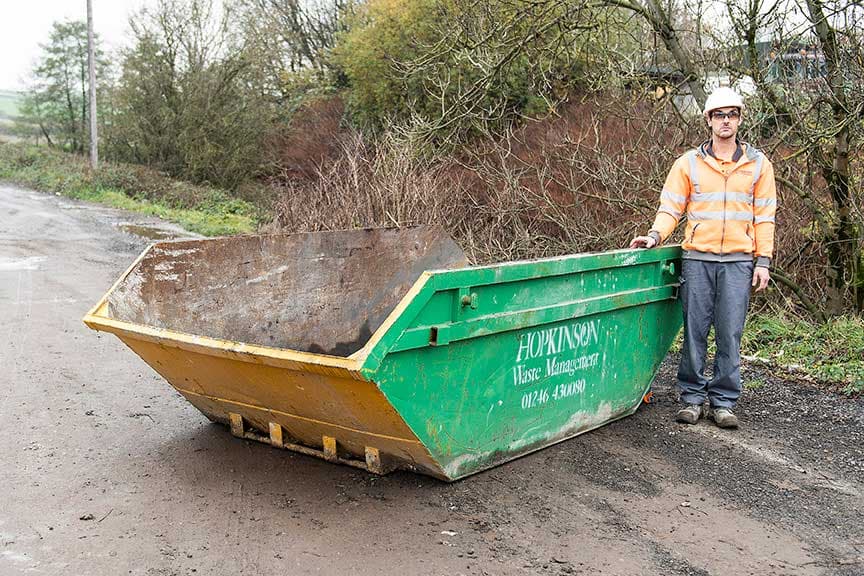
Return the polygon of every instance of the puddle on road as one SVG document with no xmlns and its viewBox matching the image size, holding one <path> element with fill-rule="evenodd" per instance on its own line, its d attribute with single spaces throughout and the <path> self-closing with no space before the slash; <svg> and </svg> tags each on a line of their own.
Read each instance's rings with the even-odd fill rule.
<svg viewBox="0 0 864 576">
<path fill-rule="evenodd" d="M 177 238 L 179 234 L 169 231 L 139 224 L 127 223 L 118 223 L 114 226 L 128 233 L 143 237 L 152 240 L 164 240 Z"/>
<path fill-rule="evenodd" d="M 46 257 L 37 257 L 15 258 L 0 257 L 0 271 L 11 271 L 34 270 L 39 270 L 39 263 L 46 261 Z"/>
</svg>

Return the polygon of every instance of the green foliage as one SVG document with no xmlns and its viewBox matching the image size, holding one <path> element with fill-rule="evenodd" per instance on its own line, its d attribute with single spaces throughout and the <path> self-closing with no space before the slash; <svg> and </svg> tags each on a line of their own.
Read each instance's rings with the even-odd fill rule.
<svg viewBox="0 0 864 576">
<path fill-rule="evenodd" d="M 846 394 L 859 394 L 864 392 L 864 319 L 857 317 L 837 317 L 824 324 L 816 325 L 800 319 L 777 315 L 751 315 L 744 333 L 742 343 L 742 353 L 759 357 L 782 366 L 794 365 L 815 379 L 831 383 L 839 383 Z"/>
<path fill-rule="evenodd" d="M 21 107 L 24 122 L 39 126 L 51 143 L 73 152 L 83 153 L 89 141 L 89 129 L 87 27 L 81 20 L 53 23 L 48 43 L 41 46 L 42 52 L 33 71 L 34 84 L 26 95 Z M 97 78 L 106 77 L 108 65 L 102 55 L 96 38 Z"/>
<path fill-rule="evenodd" d="M 440 16 L 439 3 L 435 0 L 371 0 L 359 8 L 355 14 L 348 16 L 348 31 L 340 36 L 333 55 L 334 62 L 343 72 L 350 87 L 347 97 L 349 108 L 361 124 L 380 127 L 390 118 L 407 118 L 416 104 L 427 100 L 422 79 L 407 76 L 397 66 L 421 56 L 424 46 L 433 44 L 437 37 L 436 25 Z"/>
<path fill-rule="evenodd" d="M 328 77 L 320 72 L 309 69 L 303 69 L 296 71 L 282 71 L 278 79 L 279 90 L 283 97 L 282 119 L 289 123 L 291 119 L 303 106 L 320 98 L 335 94 L 339 90 Z"/>
<path fill-rule="evenodd" d="M 133 18 L 134 46 L 124 54 L 121 74 L 110 103 L 110 121 L 104 132 L 104 146 L 107 158 L 148 165 L 182 179 L 234 189 L 258 173 L 263 161 L 262 144 L 272 124 L 272 110 L 248 74 L 252 68 L 242 45 L 237 43 L 229 30 L 227 13 L 220 19 L 215 16 L 207 0 L 184 0 L 158 4 L 155 13 L 144 12 Z"/>
<path fill-rule="evenodd" d="M 750 390 L 755 390 L 764 387 L 768 382 L 763 378 L 757 376 L 748 378 L 743 381 L 743 388 Z"/>
<path fill-rule="evenodd" d="M 253 232 L 269 215 L 253 205 L 231 196 L 223 190 L 198 186 L 170 179 L 148 168 L 107 162 L 96 174 L 90 170 L 85 158 L 42 147 L 0 143 L 0 178 L 40 190 L 63 195 L 72 198 L 106 204 L 113 207 L 150 214 L 179 224 L 191 231 L 210 236 Z"/>
<path fill-rule="evenodd" d="M 518 114 L 537 115 L 550 111 L 551 102 L 571 89 L 584 61 L 578 53 L 577 39 L 582 33 L 583 9 L 566 2 L 522 4 L 499 1 L 479 3 L 463 3 L 452 0 L 369 0 L 349 20 L 348 32 L 341 36 L 334 53 L 334 60 L 343 71 L 348 83 L 347 99 L 350 111 L 364 125 L 381 128 L 393 121 L 409 121 L 447 127 L 448 133 L 463 133 L 510 120 Z"/>
</svg>

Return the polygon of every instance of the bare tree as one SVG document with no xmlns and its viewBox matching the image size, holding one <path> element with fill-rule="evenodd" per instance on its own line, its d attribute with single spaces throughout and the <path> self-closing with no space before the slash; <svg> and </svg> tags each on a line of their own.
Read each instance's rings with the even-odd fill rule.
<svg viewBox="0 0 864 576">
<path fill-rule="evenodd" d="M 858 311 L 864 311 L 864 251 L 861 246 L 861 228 L 864 222 L 861 216 L 861 204 L 856 205 L 850 168 L 850 150 L 853 124 L 860 125 L 864 104 L 862 100 L 855 102 L 851 99 L 844 70 L 846 66 L 841 50 L 838 31 L 829 21 L 822 0 L 806 0 L 807 12 L 825 59 L 827 71 L 827 89 L 825 94 L 832 116 L 833 145 L 817 158 L 837 215 L 831 238 L 827 245 L 829 265 L 829 312 L 837 314 L 842 310 L 844 292 L 851 288 Z"/>
<path fill-rule="evenodd" d="M 346 29 L 346 16 L 352 12 L 355 0 L 235 0 L 235 6 L 241 17 L 241 28 L 249 51 L 254 54 L 253 65 L 258 66 L 261 77 L 266 79 L 261 85 L 272 95 L 277 95 L 284 101 L 294 97 L 299 79 L 308 74 L 315 85 L 325 85 L 332 82 L 334 73 L 331 66 L 330 55 L 337 42 L 337 34 Z"/>
<path fill-rule="evenodd" d="M 703 107 L 707 97 L 704 88 L 704 74 L 700 74 L 692 55 L 685 47 L 674 21 L 671 10 L 667 10 L 658 0 L 644 0 L 644 3 L 639 0 L 600 0 L 604 5 L 615 6 L 628 10 L 642 17 L 661 38 L 666 48 L 672 56 L 699 107 Z M 698 12 L 701 20 L 701 11 Z"/>
<path fill-rule="evenodd" d="M 551 112 L 574 84 L 574 80 L 590 66 L 593 34 L 616 23 L 601 24 L 588 4 L 564 0 L 543 0 L 516 3 L 505 0 L 477 0 L 466 3 L 442 3 L 438 29 L 434 35 L 435 41 L 421 46 L 419 57 L 409 60 L 393 59 L 393 67 L 398 73 L 426 86 L 430 104 L 413 117 L 414 131 L 425 136 L 464 132 L 467 128 L 475 132 L 486 133 L 503 128 L 514 116 L 522 114 L 534 115 Z"/>
<path fill-rule="evenodd" d="M 805 234 L 793 240 L 795 246 L 785 249 L 791 253 L 779 261 L 790 268 L 776 276 L 806 301 L 809 292 L 810 307 L 830 316 L 848 309 L 864 310 L 864 268 L 861 230 L 864 225 L 862 212 L 861 165 L 853 163 L 854 153 L 864 147 L 861 119 L 864 101 L 860 87 L 864 74 L 861 27 L 855 25 L 861 10 L 853 4 L 827 3 L 820 0 L 783 1 L 745 0 L 728 4 L 732 41 L 725 44 L 722 67 L 734 74 L 750 76 L 755 86 L 749 131 L 761 134 L 777 164 L 780 187 L 796 196 L 794 203 L 809 213 L 810 224 L 804 224 Z M 803 276 L 810 261 L 823 272 L 808 279 Z"/>
</svg>

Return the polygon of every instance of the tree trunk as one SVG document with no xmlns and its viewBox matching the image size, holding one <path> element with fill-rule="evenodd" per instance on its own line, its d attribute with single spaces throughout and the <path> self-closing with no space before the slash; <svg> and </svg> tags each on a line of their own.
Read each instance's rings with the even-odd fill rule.
<svg viewBox="0 0 864 576">
<path fill-rule="evenodd" d="M 606 5 L 624 8 L 640 15 L 648 22 L 654 32 L 658 34 L 673 57 L 689 88 L 700 109 L 704 107 L 707 97 L 701 80 L 694 63 L 682 45 L 674 28 L 670 17 L 657 0 L 646 0 L 646 5 L 642 5 L 638 0 L 601 0 Z"/>
<path fill-rule="evenodd" d="M 666 47 L 672 55 L 684 76 L 692 95 L 698 104 L 701 111 L 705 104 L 707 97 L 703 85 L 697 72 L 694 63 L 681 44 L 670 17 L 662 7 L 658 0 L 646 0 L 648 8 L 653 17 L 648 19 L 653 29 L 660 35 Z"/>
<path fill-rule="evenodd" d="M 843 83 L 840 58 L 835 31 L 828 22 L 822 8 L 822 0 L 806 0 L 809 14 L 824 54 L 831 94 L 830 102 L 836 131 L 832 153 L 831 163 L 823 162 L 822 169 L 837 215 L 836 224 L 832 231 L 832 237 L 827 239 L 828 261 L 827 275 L 829 280 L 827 310 L 830 315 L 842 314 L 846 292 L 851 289 L 853 299 L 858 311 L 862 312 L 862 289 L 860 233 L 854 219 L 849 159 L 849 130 L 847 98 Z"/>
</svg>

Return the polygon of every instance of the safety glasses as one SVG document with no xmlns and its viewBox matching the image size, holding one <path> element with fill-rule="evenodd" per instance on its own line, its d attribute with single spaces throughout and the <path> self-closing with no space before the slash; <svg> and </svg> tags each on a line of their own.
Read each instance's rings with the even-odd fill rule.
<svg viewBox="0 0 864 576">
<path fill-rule="evenodd" d="M 737 110 L 733 110 L 728 112 L 716 111 L 711 111 L 711 118 L 714 119 L 724 120 L 726 119 L 735 120 L 740 118 L 740 112 Z"/>
</svg>

